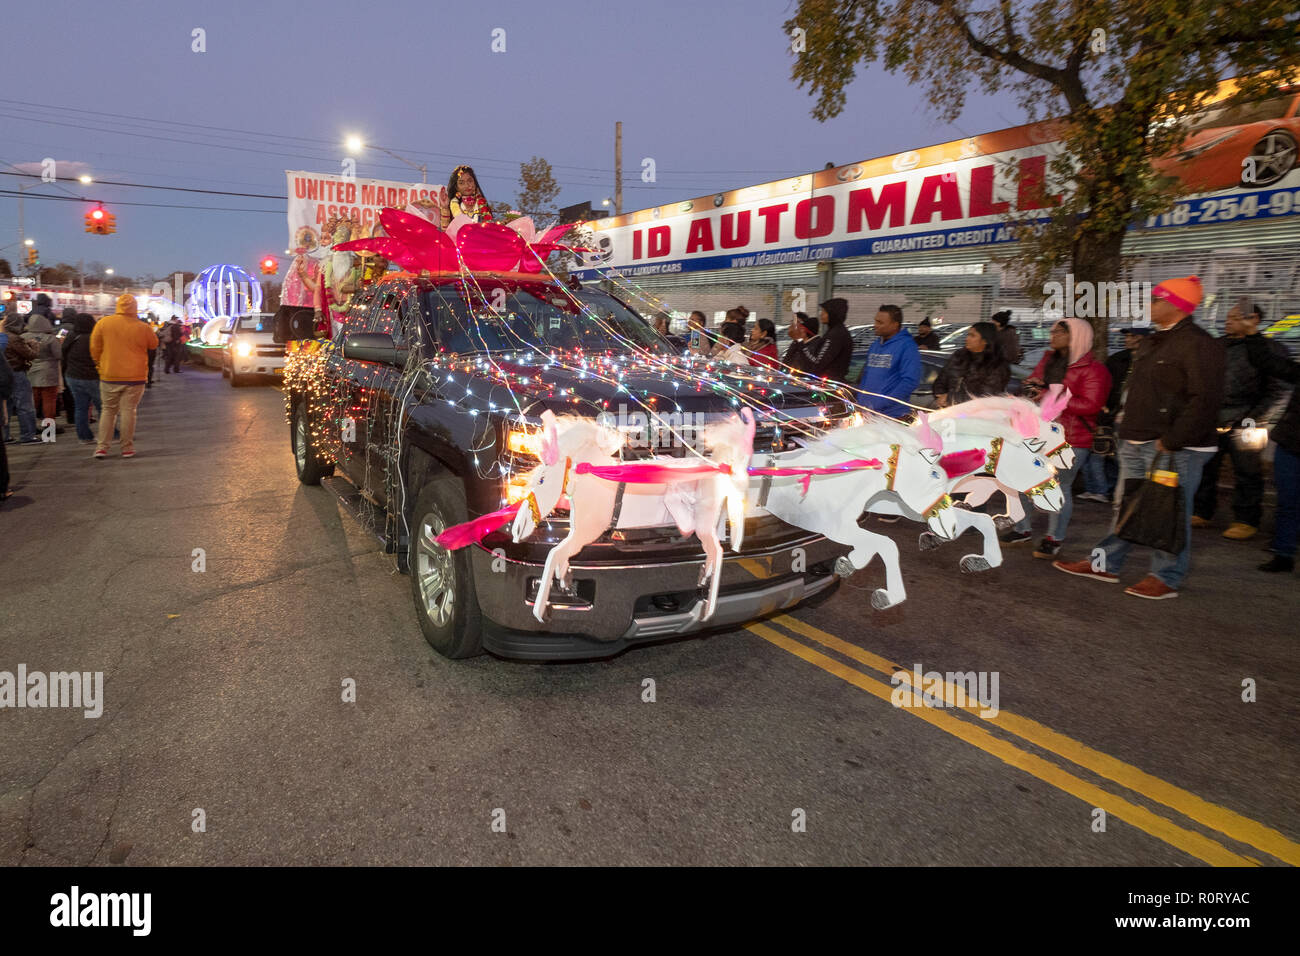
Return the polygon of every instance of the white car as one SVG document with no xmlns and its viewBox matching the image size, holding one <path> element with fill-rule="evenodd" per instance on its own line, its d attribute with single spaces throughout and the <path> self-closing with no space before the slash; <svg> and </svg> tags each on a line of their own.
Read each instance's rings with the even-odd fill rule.
<svg viewBox="0 0 1300 956">
<path fill-rule="evenodd" d="M 238 387 L 255 375 L 282 375 L 285 362 L 285 345 L 273 342 L 273 314 L 252 314 L 233 318 L 229 327 L 229 336 L 223 357 L 222 375 L 229 376 L 232 387 Z"/>
</svg>

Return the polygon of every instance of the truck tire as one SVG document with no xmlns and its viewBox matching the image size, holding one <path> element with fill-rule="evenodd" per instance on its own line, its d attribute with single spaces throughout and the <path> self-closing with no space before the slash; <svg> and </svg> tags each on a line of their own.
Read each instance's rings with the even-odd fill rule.
<svg viewBox="0 0 1300 956">
<path fill-rule="evenodd" d="M 229 376 L 230 384 L 232 388 L 237 388 L 244 384 L 242 379 L 231 369 Z"/>
<path fill-rule="evenodd" d="M 294 403 L 291 427 L 291 444 L 294 454 L 296 472 L 300 482 L 307 485 L 319 485 L 321 479 L 333 475 L 334 465 L 321 457 L 312 440 L 310 422 L 308 418 L 306 400 L 301 398 Z"/>
<path fill-rule="evenodd" d="M 466 499 L 461 481 L 452 475 L 430 479 L 421 489 L 415 503 L 408 543 L 408 559 L 412 596 L 421 629 L 431 647 L 447 659 L 464 659 L 482 654 L 482 622 L 473 580 L 469 548 L 448 552 L 432 540 L 446 528 L 467 520 Z"/>
</svg>

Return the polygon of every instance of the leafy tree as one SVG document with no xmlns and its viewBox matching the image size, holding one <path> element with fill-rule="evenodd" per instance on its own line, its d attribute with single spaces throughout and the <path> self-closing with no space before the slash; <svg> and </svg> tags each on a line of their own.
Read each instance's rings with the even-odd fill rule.
<svg viewBox="0 0 1300 956">
<path fill-rule="evenodd" d="M 561 190 L 554 178 L 551 165 L 542 157 L 534 156 L 528 161 L 520 164 L 519 191 L 516 203 L 521 215 L 531 216 L 538 228 L 543 228 L 558 215 L 555 200 Z"/>
<path fill-rule="evenodd" d="M 13 275 L 12 267 L 8 260 L 4 258 L 0 258 L 0 276 L 7 277 L 12 277 Z"/>
<path fill-rule="evenodd" d="M 41 280 L 43 284 L 54 285 L 70 285 L 75 284 L 78 273 L 77 266 L 61 262 L 56 264 L 41 266 Z"/>
<path fill-rule="evenodd" d="M 1063 193 L 1058 202 L 1007 217 L 1018 224 L 1020 272 L 1026 289 L 1037 287 L 1056 269 L 1069 265 L 1078 281 L 1117 281 L 1122 273 L 1121 247 L 1129 223 L 1169 209 L 1186 188 L 1152 170 L 1151 161 L 1176 149 L 1186 134 L 1177 121 L 1199 110 L 1225 77 L 1242 76 L 1233 102 L 1258 99 L 1283 82 L 1300 81 L 1300 13 L 1294 0 L 991 0 L 801 0 L 794 16 L 785 23 L 787 34 L 802 28 L 804 49 L 796 56 L 791 78 L 818 98 L 811 114 L 820 121 L 839 115 L 846 106 L 846 89 L 860 63 L 880 63 L 926 89 L 930 104 L 949 120 L 959 117 L 967 89 L 973 85 L 987 93 L 1012 92 L 1033 121 L 1058 117 L 1063 151 L 1051 164 L 1043 194 Z M 1097 321 L 1099 350 L 1105 349 L 1105 321 Z M 1029 222 L 1046 214 L 1051 216 L 1042 227 Z"/>
</svg>

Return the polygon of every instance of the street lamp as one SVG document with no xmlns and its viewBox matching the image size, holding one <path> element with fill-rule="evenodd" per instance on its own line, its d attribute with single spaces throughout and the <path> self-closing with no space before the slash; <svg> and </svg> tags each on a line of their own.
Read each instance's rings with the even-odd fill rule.
<svg viewBox="0 0 1300 956">
<path fill-rule="evenodd" d="M 24 245 L 31 246 L 35 245 L 35 240 L 31 238 L 25 238 L 24 241 Z"/>
<path fill-rule="evenodd" d="M 93 183 L 93 178 L 87 174 L 83 174 L 78 177 L 78 180 L 81 184 L 86 185 Z"/>
<path fill-rule="evenodd" d="M 361 153 L 367 146 L 385 153 L 421 172 L 423 183 L 427 183 L 427 166 L 423 164 L 418 164 L 384 147 L 374 144 L 368 144 L 358 135 L 347 135 L 344 144 L 349 153 L 355 155 Z"/>
</svg>

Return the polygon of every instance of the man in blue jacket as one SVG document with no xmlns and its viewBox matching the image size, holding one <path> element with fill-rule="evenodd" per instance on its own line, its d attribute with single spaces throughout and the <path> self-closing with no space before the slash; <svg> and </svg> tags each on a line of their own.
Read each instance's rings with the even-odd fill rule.
<svg viewBox="0 0 1300 956">
<path fill-rule="evenodd" d="M 903 317 L 901 308 L 895 305 L 881 305 L 873 324 L 878 339 L 869 347 L 865 368 L 859 385 L 864 391 L 872 393 L 858 398 L 861 403 L 878 412 L 901 419 L 911 414 L 912 408 L 891 399 L 908 400 L 918 384 L 921 376 L 921 364 L 918 346 L 910 334 L 902 329 Z"/>
</svg>

